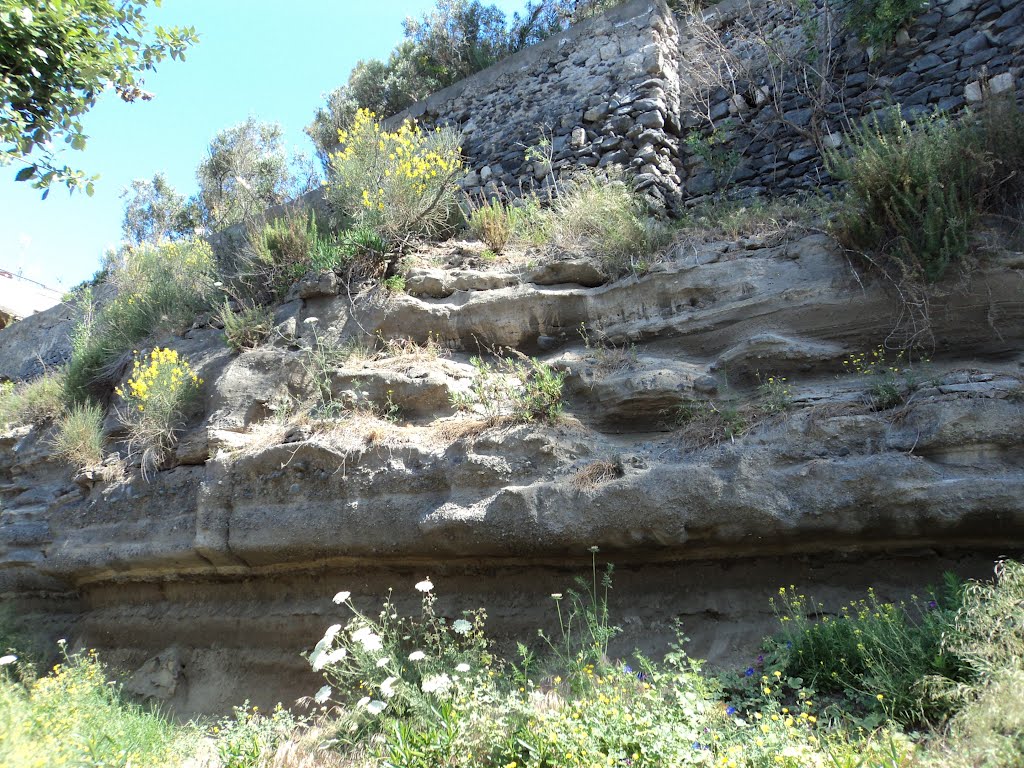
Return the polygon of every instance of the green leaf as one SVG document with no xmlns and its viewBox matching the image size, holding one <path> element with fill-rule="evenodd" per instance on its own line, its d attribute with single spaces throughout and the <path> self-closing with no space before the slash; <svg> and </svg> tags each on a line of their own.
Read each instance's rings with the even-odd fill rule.
<svg viewBox="0 0 1024 768">
<path fill-rule="evenodd" d="M 25 181 L 32 178 L 37 172 L 36 166 L 33 165 L 22 169 L 16 174 L 15 181 Z"/>
</svg>

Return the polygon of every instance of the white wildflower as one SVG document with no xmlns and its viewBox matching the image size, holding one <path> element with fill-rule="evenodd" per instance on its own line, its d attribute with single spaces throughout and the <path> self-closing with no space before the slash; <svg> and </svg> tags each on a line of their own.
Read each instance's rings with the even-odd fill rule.
<svg viewBox="0 0 1024 768">
<path fill-rule="evenodd" d="M 344 659 L 347 655 L 347 651 L 345 647 L 340 647 L 325 655 L 325 664 L 334 664 Z"/>
<path fill-rule="evenodd" d="M 362 697 L 356 704 L 356 708 L 361 708 L 365 707 L 370 703 L 371 699 L 367 696 L 368 697 Z"/>
<path fill-rule="evenodd" d="M 458 619 L 453 622 L 452 629 L 458 634 L 464 635 L 469 633 L 472 628 L 472 624 L 468 621 L 464 619 Z"/>
<path fill-rule="evenodd" d="M 386 698 L 391 698 L 395 692 L 392 685 L 400 679 L 394 676 L 390 676 L 382 682 L 380 686 L 381 693 Z"/>
<path fill-rule="evenodd" d="M 387 704 L 385 702 L 377 700 L 372 700 L 366 707 L 369 712 L 373 715 L 377 715 L 386 708 Z"/>
<path fill-rule="evenodd" d="M 381 657 L 376 663 L 376 667 L 381 668 L 387 666 L 390 661 L 390 657 Z"/>
<path fill-rule="evenodd" d="M 419 591 L 424 593 L 428 593 L 433 590 L 434 586 L 429 578 L 423 580 L 419 582 L 415 585 L 415 589 Z"/>
<path fill-rule="evenodd" d="M 11 664 L 18 660 L 18 656 L 9 654 L 4 656 L 0 657 L 0 666 L 6 666 Z"/>
<path fill-rule="evenodd" d="M 322 704 L 330 698 L 332 691 L 331 685 L 325 685 L 320 688 L 314 696 L 314 701 L 319 704 Z"/>
<path fill-rule="evenodd" d="M 368 626 L 363 625 L 351 633 L 351 639 L 356 642 L 361 642 L 363 638 L 373 633 L 372 629 Z"/>
<path fill-rule="evenodd" d="M 456 671 L 461 673 L 465 673 L 469 672 L 471 668 L 469 664 L 465 663 L 461 663 L 456 666 Z"/>
<path fill-rule="evenodd" d="M 422 660 L 425 658 L 425 652 L 418 650 L 410 653 L 408 657 L 410 661 L 414 661 L 414 662 Z"/>
<path fill-rule="evenodd" d="M 334 638 L 341 630 L 341 624 L 333 624 L 327 628 L 323 637 L 324 641 L 328 642 Z"/>
<path fill-rule="evenodd" d="M 351 592 L 347 591 L 341 591 L 336 594 L 333 599 L 333 602 L 337 604 L 341 604 L 348 601 L 351 596 Z"/>
<path fill-rule="evenodd" d="M 452 682 L 448 674 L 442 674 L 434 676 L 423 681 L 421 688 L 424 693 L 433 693 L 439 695 L 443 695 L 451 688 Z"/>
<path fill-rule="evenodd" d="M 359 642 L 361 643 L 365 651 L 369 652 L 378 651 L 383 648 L 383 641 L 379 636 L 371 632 L 365 636 L 361 637 Z"/>
</svg>

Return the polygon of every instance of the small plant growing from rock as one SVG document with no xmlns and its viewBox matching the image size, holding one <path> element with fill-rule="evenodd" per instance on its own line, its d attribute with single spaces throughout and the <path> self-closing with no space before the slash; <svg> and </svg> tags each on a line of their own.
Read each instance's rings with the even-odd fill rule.
<svg viewBox="0 0 1024 768">
<path fill-rule="evenodd" d="M 495 199 L 480 205 L 471 211 L 469 218 L 469 227 L 471 234 L 487 245 L 489 249 L 496 254 L 500 254 L 509 242 L 513 235 L 513 213 L 499 200 Z"/>
<path fill-rule="evenodd" d="M 253 349 L 260 345 L 269 336 L 272 326 L 272 311 L 268 308 L 246 303 L 236 312 L 226 300 L 220 311 L 219 317 L 224 326 L 226 341 L 229 347 L 236 352 Z"/>
<path fill-rule="evenodd" d="M 491 422 L 506 420 L 516 423 L 527 423 L 539 420 L 554 420 L 560 415 L 564 407 L 563 392 L 565 373 L 556 371 L 548 365 L 536 359 L 521 356 L 517 359 L 501 358 L 496 364 L 489 363 L 478 357 L 471 358 L 471 363 L 476 371 L 469 393 L 452 395 L 453 405 L 461 410 L 471 411 L 478 410 Z"/>
<path fill-rule="evenodd" d="M 607 373 L 631 368 L 637 364 L 638 360 L 635 344 L 629 343 L 623 343 L 621 347 L 595 335 L 587 329 L 586 324 L 581 322 L 578 331 L 588 352 L 595 357 L 599 371 Z"/>
<path fill-rule="evenodd" d="M 758 375 L 759 386 L 758 391 L 760 399 L 759 408 L 764 414 L 777 414 L 789 410 L 792 405 L 792 395 L 786 377 L 770 376 L 763 379 Z"/>
<path fill-rule="evenodd" d="M 56 433 L 52 441 L 53 448 L 56 454 L 74 466 L 81 468 L 99 465 L 102 461 L 104 444 L 103 429 L 103 410 L 98 404 L 91 403 L 75 404 L 56 421 Z"/>
<path fill-rule="evenodd" d="M 903 367 L 904 354 L 901 350 L 894 359 L 889 361 L 885 347 L 881 345 L 867 353 L 855 353 L 843 360 L 844 369 L 856 376 L 866 377 L 870 379 L 868 394 L 871 406 L 875 410 L 887 410 L 895 407 L 904 401 L 911 384 Z"/>
<path fill-rule="evenodd" d="M 125 401 L 125 409 L 119 414 L 129 433 L 128 454 L 140 457 L 143 474 L 157 467 L 176 442 L 176 433 L 184 424 L 184 409 L 196 395 L 203 382 L 193 370 L 188 362 L 174 349 L 156 347 L 146 356 L 135 356 L 132 372 L 124 387 L 114 390 Z"/>
</svg>

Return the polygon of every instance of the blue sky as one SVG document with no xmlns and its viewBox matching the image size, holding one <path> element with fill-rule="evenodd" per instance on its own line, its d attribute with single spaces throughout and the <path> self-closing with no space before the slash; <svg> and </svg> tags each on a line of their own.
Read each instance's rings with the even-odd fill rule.
<svg viewBox="0 0 1024 768">
<path fill-rule="evenodd" d="M 86 151 L 66 153 L 70 166 L 101 175 L 93 199 L 55 187 L 46 201 L 27 184 L 12 181 L 16 168 L 0 168 L 0 267 L 56 287 L 69 288 L 94 274 L 105 250 L 118 244 L 123 203 L 118 195 L 133 180 L 164 171 L 177 190 L 187 195 L 195 191 L 194 170 L 214 133 L 251 116 L 281 123 L 289 146 L 311 154 L 312 144 L 302 131 L 326 93 L 344 82 L 353 65 L 361 58 L 384 57 L 401 38 L 403 18 L 422 14 L 434 6 L 434 0 L 196 0 L 164 0 L 162 8 L 150 10 L 150 18 L 161 25 L 194 25 L 202 38 L 184 63 L 165 61 L 156 73 L 147 74 L 144 88 L 157 94 L 155 100 L 127 105 L 107 93 L 83 121 L 90 137 Z M 521 8 L 526 0 L 491 0 L 508 13 Z"/>
</svg>

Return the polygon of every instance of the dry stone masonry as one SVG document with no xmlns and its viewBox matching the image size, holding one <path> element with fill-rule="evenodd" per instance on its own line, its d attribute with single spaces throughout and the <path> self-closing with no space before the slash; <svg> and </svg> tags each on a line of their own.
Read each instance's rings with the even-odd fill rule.
<svg viewBox="0 0 1024 768">
<path fill-rule="evenodd" d="M 827 99 L 797 87 L 792 69 L 784 76 L 768 65 L 767 46 L 780 47 L 796 59 L 810 19 L 824 26 L 825 0 L 809 13 L 790 2 L 767 3 L 762 0 L 726 0 L 705 10 L 700 19 L 675 17 L 662 0 L 632 0 L 431 96 L 391 119 L 395 122 L 410 117 L 429 125 L 446 124 L 462 129 L 470 170 L 463 186 L 473 196 L 517 195 L 528 190 L 547 190 L 574 167 L 626 166 L 657 207 L 670 210 L 725 188 L 742 195 L 816 188 L 831 181 L 823 168 L 821 149 L 840 146 L 851 123 L 898 104 L 909 122 L 937 111 L 955 111 L 1000 93 L 1024 93 L 1024 5 L 1016 0 L 937 0 L 885 50 L 865 46 L 840 25 L 822 42 L 829 61 Z M 734 65 L 726 86 L 699 91 L 695 76 L 703 61 L 725 54 Z M 718 41 L 710 52 L 700 33 L 709 29 Z M 820 72 L 820 53 L 813 68 Z"/>
<path fill-rule="evenodd" d="M 633 0 L 545 42 L 517 54 L 418 103 L 392 119 L 397 122 L 409 116 L 429 125 L 448 124 L 461 128 L 471 169 L 464 185 L 471 195 L 516 194 L 524 190 L 549 189 L 563 172 L 574 167 L 632 166 L 640 185 L 662 202 L 679 199 L 679 56 L 678 27 L 663 1 Z"/>
</svg>

